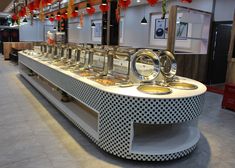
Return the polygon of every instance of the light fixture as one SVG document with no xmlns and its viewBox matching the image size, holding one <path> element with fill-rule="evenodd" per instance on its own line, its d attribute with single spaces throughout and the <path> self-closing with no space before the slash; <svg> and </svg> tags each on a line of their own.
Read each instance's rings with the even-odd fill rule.
<svg viewBox="0 0 235 168">
<path fill-rule="evenodd" d="M 140 0 L 135 1 L 138 3 L 139 3 L 142 1 Z"/>
<path fill-rule="evenodd" d="M 78 12 L 78 7 L 75 7 L 75 10 L 73 11 Z"/>
<path fill-rule="evenodd" d="M 54 18 L 54 16 L 55 15 L 51 14 L 51 18 Z"/>
<path fill-rule="evenodd" d="M 49 17 L 47 14 L 45 18 L 48 19 Z"/>
<path fill-rule="evenodd" d="M 53 30 L 57 30 L 55 25 L 53 28 Z"/>
<path fill-rule="evenodd" d="M 148 24 L 147 23 L 147 19 L 146 21 L 145 15 L 141 21 L 141 24 L 144 25 Z"/>
<path fill-rule="evenodd" d="M 107 5 L 107 0 L 102 0 L 102 5 Z"/>
<path fill-rule="evenodd" d="M 91 9 L 91 7 L 90 3 L 87 3 L 86 9 Z"/>
<path fill-rule="evenodd" d="M 25 23 L 27 23 L 28 22 L 26 18 L 27 17 L 25 17 L 22 22 Z"/>
<path fill-rule="evenodd" d="M 67 10 L 66 9 L 65 14 L 68 14 Z"/>
<path fill-rule="evenodd" d="M 59 12 L 57 12 L 57 16 L 61 16 L 61 13 Z"/>
<path fill-rule="evenodd" d="M 33 17 L 35 20 L 37 18 L 36 14 L 34 14 Z"/>
<path fill-rule="evenodd" d="M 96 26 L 94 22 L 91 24 L 91 28 L 95 28 L 95 26 Z"/>
</svg>

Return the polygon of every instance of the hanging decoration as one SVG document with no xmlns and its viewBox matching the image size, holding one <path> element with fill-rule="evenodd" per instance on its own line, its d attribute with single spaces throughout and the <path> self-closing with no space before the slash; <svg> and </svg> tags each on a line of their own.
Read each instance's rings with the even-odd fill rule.
<svg viewBox="0 0 235 168">
<path fill-rule="evenodd" d="M 94 14 L 96 10 L 95 9 L 94 7 L 89 4 L 91 3 L 87 3 L 86 12 L 87 10 L 87 12 L 90 16 Z"/>
<path fill-rule="evenodd" d="M 62 18 L 66 20 L 68 19 L 67 13 L 66 12 L 62 14 L 61 17 Z"/>
<path fill-rule="evenodd" d="M 78 12 L 74 11 L 73 11 L 71 15 L 72 18 L 73 16 L 73 18 L 78 16 Z"/>
<path fill-rule="evenodd" d="M 50 22 L 54 22 L 54 15 L 52 13 L 49 19 Z"/>
<path fill-rule="evenodd" d="M 102 13 L 104 13 L 108 11 L 109 9 L 109 5 L 107 1 L 108 0 L 102 0 L 102 2 L 100 6 L 99 7 Z"/>
<path fill-rule="evenodd" d="M 181 0 L 182 3 L 192 3 L 192 0 Z"/>
<path fill-rule="evenodd" d="M 128 8 L 131 3 L 131 0 L 119 0 L 118 3 L 120 7 L 121 8 L 125 9 Z"/>
<path fill-rule="evenodd" d="M 12 20 L 15 21 L 17 21 L 19 19 L 17 15 L 17 14 L 14 13 L 12 16 Z"/>
<path fill-rule="evenodd" d="M 54 0 L 47 0 L 47 5 L 51 5 L 53 1 Z"/>
<path fill-rule="evenodd" d="M 82 28 L 84 24 L 84 15 L 83 11 L 80 15 L 80 27 Z"/>
<path fill-rule="evenodd" d="M 118 4 L 117 7 L 115 11 L 116 17 L 116 21 L 119 22 L 121 17 L 120 16 L 120 8 Z"/>
<path fill-rule="evenodd" d="M 39 17 L 40 21 L 44 22 L 45 21 L 44 12 L 43 7 L 44 9 L 44 5 L 46 5 L 45 1 L 47 0 L 42 0 L 40 1 L 40 5 L 39 8 L 40 6 L 39 11 L 40 9 Z"/>
<path fill-rule="evenodd" d="M 74 1 L 75 0 L 69 0 L 67 11 L 69 13 L 67 14 L 69 19 L 70 17 L 71 19 L 73 10 Z"/>
<path fill-rule="evenodd" d="M 40 8 L 40 0 L 34 0 L 34 10 L 36 10 Z"/>
<path fill-rule="evenodd" d="M 165 19 L 166 11 L 166 0 L 162 0 L 162 15 L 161 19 Z"/>
<path fill-rule="evenodd" d="M 32 11 L 33 13 L 34 8 L 35 10 L 34 6 L 34 2 L 32 2 L 27 5 L 29 6 L 27 6 L 31 13 Z"/>
<path fill-rule="evenodd" d="M 19 12 L 19 16 L 21 17 L 25 17 L 26 13 L 26 7 L 22 7 L 20 11 Z"/>
<path fill-rule="evenodd" d="M 159 0 L 147 0 L 147 2 L 148 2 L 150 6 L 154 6 L 158 1 Z"/>
</svg>

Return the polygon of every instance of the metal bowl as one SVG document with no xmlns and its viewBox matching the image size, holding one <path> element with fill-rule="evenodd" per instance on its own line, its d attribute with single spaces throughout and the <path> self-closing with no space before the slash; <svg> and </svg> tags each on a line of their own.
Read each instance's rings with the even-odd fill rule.
<svg viewBox="0 0 235 168">
<path fill-rule="evenodd" d="M 159 55 L 160 64 L 160 68 L 161 72 L 165 78 L 166 77 L 167 79 L 171 79 L 176 75 L 177 69 L 177 64 L 173 54 L 171 52 L 167 51 L 161 51 Z"/>
<path fill-rule="evenodd" d="M 189 90 L 194 90 L 198 88 L 199 87 L 193 84 L 182 82 L 171 82 L 173 83 L 169 83 L 169 86 L 176 89 Z"/>
<path fill-rule="evenodd" d="M 166 87 L 162 87 L 155 85 L 141 85 L 136 88 L 141 92 L 149 94 L 157 95 L 161 95 L 170 94 L 172 92 L 171 89 L 170 89 Z"/>
<path fill-rule="evenodd" d="M 145 82 L 150 81 L 152 81 L 156 79 L 160 72 L 160 67 L 159 58 L 157 54 L 151 50 L 147 49 L 142 49 L 137 52 L 131 57 L 131 68 L 134 75 L 140 80 Z M 151 60 L 152 60 L 153 65 L 153 70 L 150 75 L 146 75 L 140 74 L 140 73 L 137 69 L 137 62 L 140 57 L 146 57 Z"/>
</svg>

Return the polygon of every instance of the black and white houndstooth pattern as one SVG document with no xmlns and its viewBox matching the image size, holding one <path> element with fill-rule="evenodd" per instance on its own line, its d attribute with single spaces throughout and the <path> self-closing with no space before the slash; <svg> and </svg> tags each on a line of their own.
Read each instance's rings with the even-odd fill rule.
<svg viewBox="0 0 235 168">
<path fill-rule="evenodd" d="M 99 146 L 106 151 L 117 156 L 130 159 L 152 161 L 159 161 L 170 160 L 182 157 L 188 154 L 196 148 L 196 143 L 188 149 L 175 153 L 160 155 L 147 155 L 130 153 L 131 129 L 133 123 L 158 124 L 170 124 L 186 122 L 197 118 L 201 113 L 204 100 L 204 94 L 192 97 L 175 99 L 158 99 L 144 98 L 130 97 L 122 95 L 118 95 L 103 91 L 65 74 L 61 72 L 20 54 L 19 61 L 23 64 L 28 67 L 72 96 L 94 110 L 99 112 L 99 139 L 97 140 L 87 133 L 85 129 L 80 126 L 79 123 L 73 123 L 76 125 L 86 134 Z"/>
</svg>

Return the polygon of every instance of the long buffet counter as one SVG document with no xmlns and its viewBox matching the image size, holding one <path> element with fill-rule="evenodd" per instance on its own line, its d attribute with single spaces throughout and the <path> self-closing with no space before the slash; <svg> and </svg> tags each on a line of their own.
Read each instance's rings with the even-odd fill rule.
<svg viewBox="0 0 235 168">
<path fill-rule="evenodd" d="M 125 88 L 117 86 L 104 86 L 89 79 L 76 74 L 53 65 L 48 62 L 43 61 L 36 57 L 20 52 L 19 53 L 19 67 L 21 75 L 26 79 L 50 101 L 90 138 L 102 149 L 112 154 L 123 158 L 148 161 L 159 161 L 170 160 L 182 157 L 188 154 L 194 150 L 200 137 L 200 132 L 197 126 L 198 116 L 201 114 L 204 101 L 204 95 L 206 91 L 206 87 L 199 82 L 190 79 L 179 77 L 180 81 L 191 83 L 198 87 L 194 90 L 182 90 L 171 88 L 171 94 L 161 95 L 153 95 L 143 93 L 137 90 L 137 85 Z M 73 101 L 66 103 L 60 101 L 59 94 L 54 91 L 53 88 L 58 88 L 72 97 Z M 34 72 L 35 75 L 29 75 L 30 72 Z"/>
</svg>

